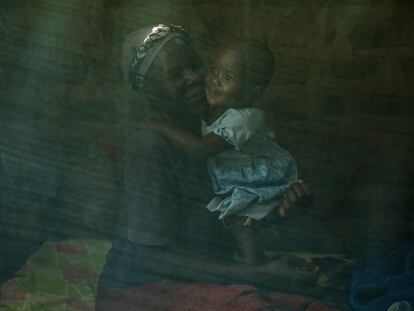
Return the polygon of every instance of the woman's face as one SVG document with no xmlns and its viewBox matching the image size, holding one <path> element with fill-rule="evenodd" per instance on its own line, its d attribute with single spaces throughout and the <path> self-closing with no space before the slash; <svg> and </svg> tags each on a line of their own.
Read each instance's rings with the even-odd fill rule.
<svg viewBox="0 0 414 311">
<path fill-rule="evenodd" d="M 181 39 L 178 40 L 174 39 L 169 41 L 153 62 L 146 77 L 150 87 L 157 98 L 170 107 L 170 108 L 184 113 L 187 112 L 200 116 L 203 114 L 207 106 L 206 104 L 204 88 L 204 68 L 200 58 L 189 43 Z"/>
</svg>

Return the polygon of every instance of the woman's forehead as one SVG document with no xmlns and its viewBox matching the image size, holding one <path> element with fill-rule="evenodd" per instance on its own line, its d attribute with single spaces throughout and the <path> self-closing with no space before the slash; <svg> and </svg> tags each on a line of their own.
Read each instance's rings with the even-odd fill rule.
<svg viewBox="0 0 414 311">
<path fill-rule="evenodd" d="M 178 67 L 183 67 L 190 66 L 194 61 L 198 61 L 200 56 L 195 52 L 191 43 L 185 40 L 181 39 L 173 39 L 165 45 L 165 46 L 160 52 L 155 59 L 148 73 L 149 75 L 154 74 L 160 74 L 165 73 Z"/>
</svg>

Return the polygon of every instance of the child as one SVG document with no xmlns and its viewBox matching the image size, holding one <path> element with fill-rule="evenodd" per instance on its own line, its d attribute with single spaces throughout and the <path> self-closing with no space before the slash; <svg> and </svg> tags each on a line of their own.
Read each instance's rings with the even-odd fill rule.
<svg viewBox="0 0 414 311">
<path fill-rule="evenodd" d="M 270 82 L 273 74 L 275 64 L 273 55 L 268 47 L 253 41 L 240 41 L 220 49 L 215 58 L 214 62 L 205 79 L 205 91 L 209 110 L 202 123 L 202 137 L 198 137 L 162 122 L 148 122 L 140 126 L 159 131 L 177 144 L 208 155 L 208 168 L 216 195 L 207 206 L 210 211 L 219 213 L 219 219 L 228 223 L 239 244 L 239 259 L 248 264 L 258 264 L 261 260 L 255 239 L 257 226 L 249 224 L 263 218 L 277 207 L 287 186 L 297 180 L 297 171 L 294 159 L 273 140 L 273 135 L 268 129 L 265 123 L 265 115 L 263 111 L 252 106 L 258 101 Z"/>
</svg>

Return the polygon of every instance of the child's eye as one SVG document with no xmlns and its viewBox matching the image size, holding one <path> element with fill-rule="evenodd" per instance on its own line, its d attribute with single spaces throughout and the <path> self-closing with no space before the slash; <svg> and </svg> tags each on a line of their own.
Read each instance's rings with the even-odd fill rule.
<svg viewBox="0 0 414 311">
<path fill-rule="evenodd" d="M 211 67 L 211 72 L 214 74 L 218 74 L 218 71 L 216 67 L 214 66 Z"/>
<path fill-rule="evenodd" d="M 232 81 L 233 79 L 233 77 L 231 75 L 227 74 L 224 76 L 224 79 L 227 81 Z"/>
</svg>

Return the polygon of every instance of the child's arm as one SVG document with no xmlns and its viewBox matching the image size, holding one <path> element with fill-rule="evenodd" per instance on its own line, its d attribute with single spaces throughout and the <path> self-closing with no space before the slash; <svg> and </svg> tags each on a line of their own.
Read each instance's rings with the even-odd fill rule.
<svg viewBox="0 0 414 311">
<path fill-rule="evenodd" d="M 227 149 L 231 146 L 227 141 L 215 134 L 211 133 L 203 137 L 198 136 L 167 122 L 159 120 L 145 120 L 147 121 L 140 122 L 138 127 L 141 129 L 155 130 L 167 138 L 179 147 L 191 152 L 192 154 L 197 153 L 197 155 L 208 157 L 219 153 Z"/>
</svg>

